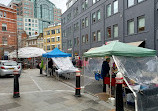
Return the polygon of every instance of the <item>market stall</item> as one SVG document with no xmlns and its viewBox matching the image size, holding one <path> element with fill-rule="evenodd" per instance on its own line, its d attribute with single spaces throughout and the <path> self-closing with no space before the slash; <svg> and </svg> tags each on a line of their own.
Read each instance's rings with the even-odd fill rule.
<svg viewBox="0 0 158 111">
<path fill-rule="evenodd" d="M 70 56 L 71 58 L 71 54 L 65 53 L 61 51 L 57 48 L 54 49 L 50 52 L 44 54 L 41 56 L 47 58 L 47 64 L 48 62 L 48 58 L 52 58 L 53 61 L 56 65 L 58 69 L 58 70 L 55 71 L 59 74 L 57 75 L 61 74 L 64 74 L 70 72 L 75 72 L 76 70 L 76 69 L 72 64 L 72 63 L 69 58 Z M 48 73 L 48 64 L 47 66 L 47 75 Z"/>
<path fill-rule="evenodd" d="M 126 83 L 129 89 L 133 92 L 135 99 L 135 110 L 138 111 L 154 111 L 158 110 L 158 102 L 154 100 L 156 99 L 150 99 L 154 97 L 157 98 L 158 98 L 158 92 L 155 91 L 158 89 L 158 64 L 156 55 L 156 51 L 154 50 L 147 49 L 129 45 L 124 43 L 118 42 L 114 41 L 116 42 L 111 42 L 110 44 L 101 46 L 102 47 L 98 47 L 85 53 L 84 52 L 84 57 L 103 57 L 108 56 L 112 57 L 117 67 L 119 72 L 121 72 L 124 76 L 124 80 Z M 112 77 L 111 73 L 110 76 L 110 88 L 111 90 Z M 147 104 L 149 105 L 144 105 Z"/>
<path fill-rule="evenodd" d="M 19 48 L 18 51 L 18 55 L 19 63 L 21 59 L 23 62 L 22 61 L 23 67 L 28 68 L 32 67 L 36 67 L 36 66 L 38 63 L 37 58 L 42 56 L 42 54 L 46 53 L 44 50 L 36 47 L 26 47 L 22 48 Z M 15 50 L 12 52 L 8 54 L 10 55 L 8 55 L 10 59 L 18 58 L 17 57 L 17 51 Z"/>
</svg>

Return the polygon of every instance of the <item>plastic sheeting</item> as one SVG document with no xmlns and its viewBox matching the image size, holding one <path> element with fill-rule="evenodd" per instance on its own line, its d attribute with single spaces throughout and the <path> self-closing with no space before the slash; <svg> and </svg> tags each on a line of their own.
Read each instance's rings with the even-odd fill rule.
<svg viewBox="0 0 158 111">
<path fill-rule="evenodd" d="M 41 54 L 47 53 L 42 49 L 34 47 L 26 47 L 18 49 L 18 58 L 25 58 L 38 57 L 43 55 Z M 12 58 L 16 58 L 16 51 L 12 51 L 14 52 L 9 53 L 9 57 Z"/>
<path fill-rule="evenodd" d="M 53 63 L 54 61 L 55 63 L 58 68 L 57 73 L 58 71 L 58 75 L 59 74 L 65 73 L 76 72 L 78 69 L 74 67 L 69 57 L 60 57 L 56 58 L 51 58 L 53 59 Z"/>
<path fill-rule="evenodd" d="M 120 70 L 125 76 L 126 77 L 130 78 L 130 79 L 135 81 L 137 83 L 141 85 L 145 85 L 153 83 L 158 84 L 158 60 L 156 56 L 154 57 L 142 57 L 140 58 L 130 57 L 114 56 L 117 63 L 117 68 L 118 66 Z"/>
<path fill-rule="evenodd" d="M 125 79 L 127 80 L 131 88 L 135 91 L 137 95 L 137 99 L 138 111 L 158 111 L 158 60 L 156 56 L 154 57 L 141 57 L 143 58 L 128 57 L 114 56 L 115 61 L 119 70 L 122 74 L 124 74 Z"/>
</svg>

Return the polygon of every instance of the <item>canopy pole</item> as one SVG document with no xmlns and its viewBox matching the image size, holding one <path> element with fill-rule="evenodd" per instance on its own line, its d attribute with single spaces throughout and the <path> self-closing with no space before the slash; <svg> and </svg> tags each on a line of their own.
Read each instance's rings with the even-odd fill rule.
<svg viewBox="0 0 158 111">
<path fill-rule="evenodd" d="M 112 67 L 112 62 L 110 62 L 110 99 L 111 97 L 111 91 L 112 85 L 111 87 L 112 77 L 112 72 L 111 65 Z"/>
<path fill-rule="evenodd" d="M 124 75 L 123 73 L 123 78 L 125 82 L 134 95 L 135 97 L 135 111 L 138 111 L 138 106 L 137 101 L 138 103 L 137 98 L 136 91 L 135 93 L 133 89 L 132 89 L 124 76 Z M 116 61 L 115 56 L 112 56 L 116 65 L 118 66 L 118 63 Z M 120 68 L 118 67 L 117 67 L 119 72 L 121 72 Z"/>
<path fill-rule="evenodd" d="M 47 74 L 45 75 L 48 75 L 48 57 L 47 60 Z"/>
</svg>

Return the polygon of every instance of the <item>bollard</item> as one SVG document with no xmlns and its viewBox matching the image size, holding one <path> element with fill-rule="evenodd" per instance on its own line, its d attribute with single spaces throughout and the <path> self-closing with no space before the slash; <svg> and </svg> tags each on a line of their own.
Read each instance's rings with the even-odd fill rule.
<svg viewBox="0 0 158 111">
<path fill-rule="evenodd" d="M 75 90 L 76 88 L 75 93 L 76 98 L 77 97 L 81 97 L 80 90 L 81 92 L 80 83 L 80 75 L 81 71 L 76 71 L 76 86 Z"/>
<path fill-rule="evenodd" d="M 13 70 L 14 78 L 14 87 L 13 98 L 19 98 L 20 97 L 19 88 L 19 79 L 18 81 L 19 75 L 19 71 L 16 67 L 14 71 Z"/>
<path fill-rule="evenodd" d="M 123 91 L 122 87 L 123 81 L 123 75 L 119 72 L 118 72 L 115 79 L 116 79 L 116 85 L 117 83 L 116 90 L 116 111 L 124 111 L 123 102 Z"/>
</svg>

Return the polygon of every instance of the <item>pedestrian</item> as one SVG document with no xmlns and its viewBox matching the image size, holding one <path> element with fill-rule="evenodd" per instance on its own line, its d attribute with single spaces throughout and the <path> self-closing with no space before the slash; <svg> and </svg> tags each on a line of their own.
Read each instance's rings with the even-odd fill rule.
<svg viewBox="0 0 158 111">
<path fill-rule="evenodd" d="M 43 74 L 43 66 L 44 68 L 43 62 L 43 58 L 39 64 L 40 70 L 40 74 Z"/>
<path fill-rule="evenodd" d="M 110 68 L 109 64 L 110 60 L 110 58 L 106 58 L 106 61 L 103 61 L 101 72 L 101 75 L 103 79 L 103 92 L 106 92 L 106 90 L 105 77 L 107 77 L 109 74 Z"/>
<path fill-rule="evenodd" d="M 72 63 L 74 66 L 75 68 L 76 65 L 76 61 L 74 57 L 72 59 Z"/>
<path fill-rule="evenodd" d="M 78 68 L 82 68 L 82 60 L 80 58 L 80 56 L 77 62 L 77 64 Z"/>
<path fill-rule="evenodd" d="M 48 72 L 50 75 L 51 77 L 53 74 L 53 62 L 51 58 L 50 59 L 48 63 Z"/>
</svg>

